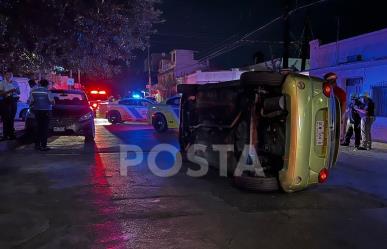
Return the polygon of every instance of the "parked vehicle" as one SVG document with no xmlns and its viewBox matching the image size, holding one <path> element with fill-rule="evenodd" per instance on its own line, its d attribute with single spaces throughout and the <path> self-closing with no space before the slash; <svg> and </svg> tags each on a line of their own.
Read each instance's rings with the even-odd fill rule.
<svg viewBox="0 0 387 249">
<path fill-rule="evenodd" d="M 179 135 L 180 145 L 184 158 L 192 144 L 200 144 L 208 146 L 206 152 L 200 154 L 213 166 L 220 167 L 219 152 L 212 149 L 212 145 L 231 145 L 234 151 L 228 154 L 228 173 L 234 174 L 240 160 L 254 168 L 254 172 L 245 172 L 241 175 L 235 177 L 235 184 L 245 188 L 266 191 L 276 190 L 280 186 L 285 192 L 292 192 L 304 189 L 313 184 L 323 183 L 327 180 L 329 171 L 336 162 L 339 147 L 340 105 L 339 101 L 334 95 L 331 85 L 318 78 L 310 77 L 293 73 L 285 75 L 267 72 L 249 72 L 242 75 L 241 80 L 228 82 L 202 85 L 194 85 L 182 84 L 178 86 L 178 91 L 182 93 Z M 246 158 L 242 156 L 245 152 L 246 144 L 248 149 Z"/>
<path fill-rule="evenodd" d="M 175 129 L 179 128 L 180 105 L 180 101 L 181 97 L 179 96 L 175 96 L 162 103 L 158 104 L 154 104 L 149 106 L 148 115 L 148 123 L 152 125 L 157 132 L 161 133 L 165 132 L 169 129 Z"/>
<path fill-rule="evenodd" d="M 109 103 L 107 105 L 106 117 L 110 123 L 115 124 L 124 122 L 129 121 L 143 122 L 147 121 L 148 106 L 154 104 L 154 102 L 146 99 L 140 98 L 125 98 L 115 102 Z"/>
<path fill-rule="evenodd" d="M 95 137 L 95 130 L 93 110 L 90 108 L 88 100 L 85 93 L 83 91 L 73 90 L 52 90 L 51 93 L 53 94 L 55 101 L 50 119 L 49 129 L 51 135 L 70 136 L 84 136 L 86 140 L 92 141 Z M 33 132 L 36 128 L 36 120 L 33 112 L 29 109 L 26 116 L 26 131 L 29 133 Z"/>
<path fill-rule="evenodd" d="M 19 101 L 17 104 L 17 112 L 15 118 L 15 119 L 25 121 L 26 117 L 29 107 L 30 106 L 26 103 L 22 102 Z"/>
</svg>

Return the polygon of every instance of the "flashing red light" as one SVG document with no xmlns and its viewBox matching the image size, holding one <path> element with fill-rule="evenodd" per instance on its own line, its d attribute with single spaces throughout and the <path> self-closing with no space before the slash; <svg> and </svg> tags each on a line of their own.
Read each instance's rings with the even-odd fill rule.
<svg viewBox="0 0 387 249">
<path fill-rule="evenodd" d="M 98 104 L 97 103 L 93 103 L 92 106 L 92 108 L 96 109 L 98 106 Z"/>
<path fill-rule="evenodd" d="M 94 90 L 89 93 L 93 94 L 98 94 L 99 92 L 95 90 Z"/>
<path fill-rule="evenodd" d="M 98 93 L 102 95 L 106 95 L 106 91 L 99 91 Z"/>
<path fill-rule="evenodd" d="M 328 180 L 329 172 L 326 168 L 325 168 L 321 170 L 319 174 L 318 179 L 319 183 L 324 183 Z"/>
<path fill-rule="evenodd" d="M 330 83 L 329 82 L 325 82 L 323 85 L 323 92 L 326 97 L 330 97 L 331 91 L 332 91 L 332 87 Z"/>
</svg>

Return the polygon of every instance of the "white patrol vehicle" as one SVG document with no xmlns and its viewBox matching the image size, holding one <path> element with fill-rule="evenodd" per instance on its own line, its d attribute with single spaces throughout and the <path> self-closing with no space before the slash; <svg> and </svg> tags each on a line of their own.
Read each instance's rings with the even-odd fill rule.
<svg viewBox="0 0 387 249">
<path fill-rule="evenodd" d="M 158 132 L 161 133 L 165 132 L 169 129 L 178 129 L 180 121 L 180 102 L 181 96 L 176 96 L 167 100 L 163 103 L 151 105 L 149 106 L 148 117 L 148 123 L 153 125 L 154 129 Z"/>
<path fill-rule="evenodd" d="M 148 106 L 154 104 L 154 102 L 150 100 L 141 98 L 125 98 L 118 101 L 110 103 L 107 106 L 106 117 L 110 123 L 115 124 L 124 122 L 129 121 L 143 122 L 147 121 Z"/>
</svg>

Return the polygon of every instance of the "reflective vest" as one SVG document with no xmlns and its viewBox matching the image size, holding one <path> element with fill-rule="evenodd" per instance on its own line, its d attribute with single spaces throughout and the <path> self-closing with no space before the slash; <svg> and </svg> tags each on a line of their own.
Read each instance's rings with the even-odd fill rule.
<svg viewBox="0 0 387 249">
<path fill-rule="evenodd" d="M 39 87 L 39 88 L 34 89 L 31 93 L 33 100 L 32 106 L 32 110 L 52 110 L 52 104 L 50 100 L 50 96 L 49 95 L 50 93 L 48 89 L 43 87 Z"/>
</svg>

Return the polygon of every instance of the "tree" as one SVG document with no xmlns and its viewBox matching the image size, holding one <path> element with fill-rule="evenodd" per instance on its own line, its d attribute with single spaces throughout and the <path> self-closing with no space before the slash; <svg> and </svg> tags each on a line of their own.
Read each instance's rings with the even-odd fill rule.
<svg viewBox="0 0 387 249">
<path fill-rule="evenodd" d="M 70 69 L 79 69 L 91 76 L 110 77 L 128 66 L 133 57 L 132 53 L 133 49 L 145 49 L 153 30 L 153 24 L 159 22 L 161 13 L 155 6 L 160 0 L 0 0 L 0 32 L 3 32 L 0 49 L 0 66 L 4 67 L 11 64 L 18 72 L 29 73 L 37 71 L 51 71 L 54 66 L 60 66 Z"/>
</svg>

